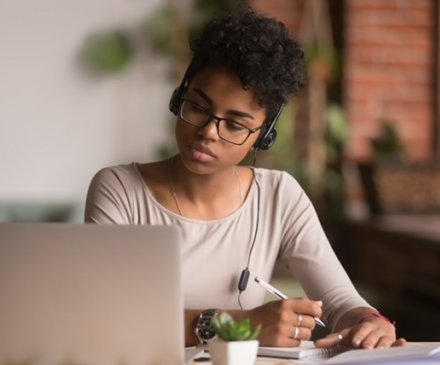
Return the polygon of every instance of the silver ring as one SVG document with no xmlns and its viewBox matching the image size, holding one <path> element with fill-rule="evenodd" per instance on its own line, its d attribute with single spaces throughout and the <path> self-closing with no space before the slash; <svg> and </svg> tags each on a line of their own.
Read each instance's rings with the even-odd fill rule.
<svg viewBox="0 0 440 365">
<path fill-rule="evenodd" d="M 294 337 L 292 338 L 296 339 L 297 339 L 297 338 L 299 334 L 299 327 L 297 326 L 296 325 L 295 330 Z"/>
<path fill-rule="evenodd" d="M 300 314 L 298 314 L 298 322 L 297 326 L 300 327 L 302 323 L 303 319 L 303 316 Z"/>
<path fill-rule="evenodd" d="M 342 341 L 343 337 L 344 339 L 343 335 L 342 335 L 338 333 L 337 334 L 339 341 Z"/>
</svg>

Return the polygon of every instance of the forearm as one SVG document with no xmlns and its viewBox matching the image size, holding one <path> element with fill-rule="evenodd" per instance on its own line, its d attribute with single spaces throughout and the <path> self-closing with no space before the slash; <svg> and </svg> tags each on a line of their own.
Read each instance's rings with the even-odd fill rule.
<svg viewBox="0 0 440 365">
<path fill-rule="evenodd" d="M 298 299 L 275 300 L 249 310 L 235 310 L 229 309 L 225 311 L 237 322 L 241 322 L 246 319 L 250 320 L 252 327 L 261 326 L 261 331 L 259 337 L 260 345 L 264 346 L 279 347 L 295 347 L 300 345 L 301 341 L 310 339 L 315 323 L 312 317 L 321 317 L 322 313 L 322 302 L 313 301 L 307 298 L 296 298 Z M 195 329 L 202 310 L 187 309 L 185 312 L 185 326 L 186 346 L 193 346 L 200 343 L 195 333 Z M 224 310 L 217 310 L 217 315 L 220 316 Z M 212 311 L 208 314 L 212 317 Z"/>
<path fill-rule="evenodd" d="M 195 346 L 200 344 L 200 342 L 195 333 L 195 329 L 197 321 L 197 320 L 202 312 L 202 310 L 192 309 L 185 309 L 185 345 L 186 347 Z"/>
</svg>

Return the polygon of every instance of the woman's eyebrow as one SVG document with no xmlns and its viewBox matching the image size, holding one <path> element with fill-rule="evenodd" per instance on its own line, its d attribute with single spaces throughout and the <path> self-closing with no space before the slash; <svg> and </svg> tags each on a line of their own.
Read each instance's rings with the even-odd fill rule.
<svg viewBox="0 0 440 365">
<path fill-rule="evenodd" d="M 206 102 L 212 106 L 213 106 L 213 102 L 211 98 L 205 93 L 201 90 L 196 88 L 193 90 L 200 95 Z"/>
<path fill-rule="evenodd" d="M 233 115 L 244 118 L 248 118 L 254 120 L 254 117 L 251 115 L 245 112 L 234 110 L 229 110 L 228 109 L 227 114 Z M 211 98 L 205 93 L 201 90 L 196 88 L 193 90 L 202 97 L 209 105 L 213 106 L 213 102 Z"/>
<path fill-rule="evenodd" d="M 228 109 L 227 114 L 229 114 L 244 118 L 248 118 L 254 120 L 254 117 L 251 115 L 245 112 L 238 111 L 234 110 L 229 110 Z"/>
</svg>

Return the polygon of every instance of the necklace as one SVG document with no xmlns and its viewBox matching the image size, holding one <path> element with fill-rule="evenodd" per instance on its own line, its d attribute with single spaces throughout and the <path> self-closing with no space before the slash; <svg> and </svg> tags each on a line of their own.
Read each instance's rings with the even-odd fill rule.
<svg viewBox="0 0 440 365">
<path fill-rule="evenodd" d="M 175 156 L 171 160 L 170 164 L 169 175 L 169 181 L 171 190 L 177 207 L 181 216 L 185 217 L 180 206 L 175 189 L 173 184 L 172 175 L 173 165 Z M 238 181 L 239 187 L 239 198 L 240 196 L 239 206 L 241 206 L 243 200 L 241 180 L 234 166 L 233 170 Z"/>
<path fill-rule="evenodd" d="M 177 197 L 172 180 L 172 174 L 174 158 L 175 158 L 174 156 L 171 160 L 170 164 L 169 175 L 169 179 L 170 185 L 175 202 L 178 208 L 179 212 L 182 217 L 184 217 L 184 215 L 182 211 L 179 203 Z"/>
</svg>

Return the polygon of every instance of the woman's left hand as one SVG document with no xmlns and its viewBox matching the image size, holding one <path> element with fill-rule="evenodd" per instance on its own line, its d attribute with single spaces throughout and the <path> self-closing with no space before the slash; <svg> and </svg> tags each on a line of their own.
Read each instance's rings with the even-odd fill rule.
<svg viewBox="0 0 440 365">
<path fill-rule="evenodd" d="M 395 327 L 390 323 L 383 319 L 378 317 L 371 317 L 363 320 L 361 323 L 351 327 L 340 330 L 336 333 L 331 334 L 319 340 L 315 341 L 315 346 L 319 348 L 324 348 L 333 347 L 339 345 L 356 348 L 370 349 L 377 348 L 385 348 L 397 346 L 406 346 L 406 340 L 402 338 L 396 339 Z"/>
</svg>

